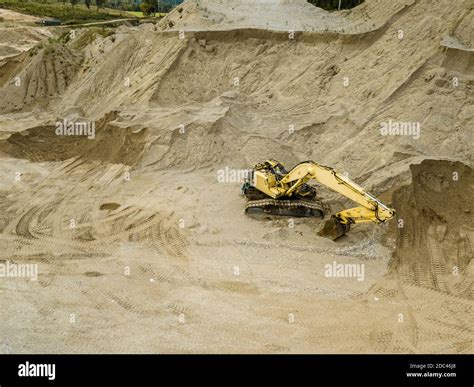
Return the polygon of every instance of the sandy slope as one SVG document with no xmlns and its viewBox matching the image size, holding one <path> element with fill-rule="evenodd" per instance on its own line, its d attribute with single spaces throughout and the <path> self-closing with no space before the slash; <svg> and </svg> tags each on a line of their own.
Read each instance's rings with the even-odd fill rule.
<svg viewBox="0 0 474 387">
<path fill-rule="evenodd" d="M 0 279 L 1 307 L 6 312 L 0 328 L 0 350 L 18 352 L 428 352 L 472 353 L 473 264 L 472 173 L 473 112 L 472 15 L 468 1 L 447 2 L 370 0 L 352 11 L 328 14 L 301 1 L 260 1 L 250 14 L 247 1 L 223 8 L 218 2 L 188 1 L 156 26 L 120 27 L 113 36 L 90 38 L 90 30 L 77 31 L 76 38 L 47 45 L 35 54 L 4 61 L 0 83 L 0 150 L 2 158 L 0 194 L 2 209 L 0 220 L 1 259 L 39 264 L 40 280 Z M 342 170 L 398 209 L 398 219 L 387 226 L 361 226 L 337 243 L 316 236 L 321 220 L 296 220 L 295 227 L 289 227 L 288 219 L 255 219 L 244 216 L 239 183 L 217 181 L 219 170 L 250 168 L 254 163 L 273 156 L 288 165 L 311 158 Z M 96 121 L 95 139 L 55 136 L 55 121 L 76 117 Z M 365 279 L 325 277 L 325 265 L 335 262 L 365 264 Z M 389 120 L 421 123 L 421 136 L 382 136 L 379 125 Z M 321 188 L 321 195 L 334 211 L 350 204 L 342 198 Z M 296 36 L 290 40 L 286 23 L 289 16 Z M 396 228 L 402 218 L 406 228 Z M 451 179 L 456 171 L 459 185 Z M 22 84 L 12 82 L 17 74 Z"/>
<path fill-rule="evenodd" d="M 373 1 L 369 8 L 363 5 L 354 11 L 344 11 L 337 13 L 331 13 L 311 5 L 305 0 L 232 0 L 224 2 L 213 0 L 190 0 L 175 9 L 164 20 L 159 23 L 160 27 L 166 30 L 183 31 L 208 30 L 227 30 L 239 28 L 253 28 L 277 31 L 294 31 L 333 32 L 349 34 L 363 33 L 376 30 L 389 21 L 391 17 L 407 7 L 414 4 L 414 0 L 405 0 L 393 2 L 384 1 L 380 2 Z"/>
<path fill-rule="evenodd" d="M 34 16 L 23 14 L 7 9 L 0 9 L 0 17 L 2 21 L 2 23 L 9 22 L 14 22 L 19 24 L 24 23 L 31 23 L 40 20 L 40 18 Z"/>
<path fill-rule="evenodd" d="M 0 9 L 0 70 L 0 85 L 2 85 L 2 76 L 5 70 L 3 67 L 5 60 L 30 49 L 41 41 L 53 36 L 51 32 L 46 29 L 35 27 L 33 23 L 41 19 L 33 16 L 27 15 L 5 9 Z"/>
</svg>

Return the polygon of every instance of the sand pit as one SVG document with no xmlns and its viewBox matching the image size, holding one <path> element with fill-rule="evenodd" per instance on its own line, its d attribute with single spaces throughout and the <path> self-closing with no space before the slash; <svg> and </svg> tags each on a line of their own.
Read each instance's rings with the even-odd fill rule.
<svg viewBox="0 0 474 387">
<path fill-rule="evenodd" d="M 396 259 L 394 263 L 397 275 L 407 283 L 432 289 L 468 299 L 473 299 L 473 265 L 472 261 L 473 251 L 472 247 L 473 231 L 473 193 L 474 183 L 472 169 L 460 163 L 443 161 L 425 160 L 420 164 L 411 166 L 413 184 L 401 189 L 394 194 L 394 205 L 398 212 L 401 222 L 398 229 L 397 246 L 395 252 Z"/>
<path fill-rule="evenodd" d="M 0 352 L 124 353 L 472 353 L 472 249 L 473 83 L 470 2 L 368 1 L 350 11 L 328 13 L 301 1 L 258 1 L 249 13 L 249 3 L 240 1 L 231 6 L 219 2 L 187 1 L 158 23 L 110 30 L 78 29 L 73 40 L 53 29 L 29 30 L 33 37 L 21 50 L 5 52 L 0 67 L 0 206 L 0 262 L 38 264 L 38 280 L 0 278 L 1 308 L 5 311 L 0 330 Z M 288 167 L 310 158 L 344 172 L 397 210 L 397 219 L 385 226 L 359 225 L 337 243 L 317 236 L 323 219 L 296 219 L 292 228 L 286 218 L 253 219 L 244 215 L 245 200 L 240 194 L 240 181 L 220 178 L 223 171 L 242 171 L 267 158 L 279 159 Z M 94 124 L 94 135 L 57 135 L 57 122 Z M 339 264 L 363 266 L 363 275 L 342 278 L 327 276 L 327 267 Z M 316 188 L 333 213 L 352 203 L 321 187 Z M 0 39 L 15 50 L 16 36 L 12 29 Z M 408 129 L 404 132 L 391 130 L 400 126 Z"/>
</svg>

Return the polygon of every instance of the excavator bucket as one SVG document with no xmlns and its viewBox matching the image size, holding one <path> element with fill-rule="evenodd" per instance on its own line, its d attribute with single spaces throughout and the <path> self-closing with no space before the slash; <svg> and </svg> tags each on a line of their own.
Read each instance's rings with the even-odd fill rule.
<svg viewBox="0 0 474 387">
<path fill-rule="evenodd" d="M 350 225 L 341 223 L 337 218 L 333 216 L 332 218 L 327 221 L 321 231 L 319 231 L 317 235 L 330 238 L 333 240 L 335 240 L 345 235 L 350 229 Z"/>
</svg>

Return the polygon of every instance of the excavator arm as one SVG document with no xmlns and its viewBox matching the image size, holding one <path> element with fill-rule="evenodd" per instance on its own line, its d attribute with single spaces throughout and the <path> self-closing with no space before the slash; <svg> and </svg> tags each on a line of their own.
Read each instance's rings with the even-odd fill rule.
<svg viewBox="0 0 474 387">
<path fill-rule="evenodd" d="M 351 224 L 369 222 L 382 223 L 394 217 L 395 211 L 389 208 L 374 196 L 367 192 L 360 186 L 348 178 L 338 173 L 332 168 L 310 161 L 300 163 L 287 173 L 273 173 L 275 166 L 279 166 L 284 170 L 281 164 L 273 160 L 268 160 L 267 162 L 257 165 L 254 171 L 253 184 L 258 190 L 275 199 L 286 197 L 290 198 L 294 195 L 298 195 L 300 189 L 312 179 L 325 186 L 359 204 L 359 206 L 338 212 L 323 228 L 322 234 L 332 236 L 334 240 L 345 234 L 349 229 Z"/>
</svg>

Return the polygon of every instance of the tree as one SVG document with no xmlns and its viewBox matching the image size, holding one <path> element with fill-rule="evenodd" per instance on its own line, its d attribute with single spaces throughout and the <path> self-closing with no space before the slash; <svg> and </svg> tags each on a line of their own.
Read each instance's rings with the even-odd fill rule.
<svg viewBox="0 0 474 387">
<path fill-rule="evenodd" d="M 99 11 L 99 8 L 103 7 L 105 3 L 105 0 L 96 0 L 97 11 L 98 9 Z"/>
<path fill-rule="evenodd" d="M 143 0 L 140 6 L 140 8 L 144 15 L 149 16 L 153 16 L 156 14 L 158 6 L 157 0 Z"/>
<path fill-rule="evenodd" d="M 79 1 L 80 0 L 70 0 L 70 2 L 73 8 Z"/>
<path fill-rule="evenodd" d="M 85 4 L 88 9 L 90 9 L 91 4 L 91 0 L 85 0 Z"/>
</svg>

